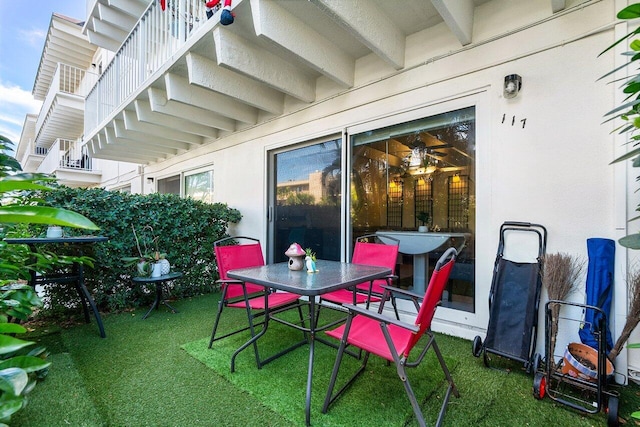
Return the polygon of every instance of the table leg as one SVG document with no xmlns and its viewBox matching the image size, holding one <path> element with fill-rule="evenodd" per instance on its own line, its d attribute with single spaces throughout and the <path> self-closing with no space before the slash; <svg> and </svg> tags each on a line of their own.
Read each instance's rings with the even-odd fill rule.
<svg viewBox="0 0 640 427">
<path fill-rule="evenodd" d="M 76 280 L 76 290 L 79 296 L 82 306 L 85 322 L 86 323 L 90 323 L 90 315 L 88 307 L 88 303 L 80 285 L 79 281 Z"/>
<path fill-rule="evenodd" d="M 178 310 L 174 308 L 170 305 L 164 300 L 163 300 L 160 302 L 172 311 L 172 313 L 178 313 Z"/>
<path fill-rule="evenodd" d="M 311 404 L 312 382 L 313 373 L 314 355 L 316 325 L 315 316 L 315 297 L 311 296 L 309 297 L 310 307 L 310 320 L 309 343 L 310 347 L 306 391 L 306 404 L 305 408 L 306 426 L 311 426 L 310 420 Z"/>
<path fill-rule="evenodd" d="M 159 309 L 160 304 L 163 304 L 169 308 L 173 313 L 177 313 L 178 311 L 167 303 L 163 298 L 163 281 L 155 282 L 156 290 L 156 294 L 155 299 L 153 303 L 147 313 L 143 316 L 142 320 L 146 319 L 151 312 L 155 309 Z"/>
<path fill-rule="evenodd" d="M 155 309 L 158 309 L 159 305 L 162 295 L 162 289 L 161 284 L 157 283 L 156 284 L 156 294 L 155 299 L 153 303 L 147 312 L 143 317 L 142 320 L 146 319 L 151 312 Z"/>
<path fill-rule="evenodd" d="M 92 311 L 96 319 L 99 329 L 101 337 L 105 339 L 106 335 L 100 314 L 85 284 L 83 274 L 83 269 L 82 265 L 78 265 L 78 285 L 80 289 L 81 293 L 80 297 L 85 296 L 84 297 L 89 304 Z M 86 311 L 86 305 L 85 308 Z"/>
<path fill-rule="evenodd" d="M 429 262 L 428 253 L 426 254 L 415 254 L 413 257 L 413 264 L 414 262 L 413 271 L 414 276 L 413 279 L 413 291 L 419 294 L 424 294 L 426 290 L 426 286 L 428 274 Z"/>
</svg>

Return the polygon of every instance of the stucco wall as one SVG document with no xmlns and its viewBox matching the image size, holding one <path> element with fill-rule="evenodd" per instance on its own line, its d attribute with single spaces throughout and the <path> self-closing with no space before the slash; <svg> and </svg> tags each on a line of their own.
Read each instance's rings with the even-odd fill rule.
<svg viewBox="0 0 640 427">
<path fill-rule="evenodd" d="M 488 322 L 487 302 L 500 224 L 506 220 L 529 221 L 545 225 L 549 233 L 547 253 L 565 252 L 586 258 L 586 239 L 590 237 L 618 238 L 626 232 L 626 165 L 611 166 L 617 142 L 611 134 L 612 124 L 602 124 L 604 113 L 615 106 L 615 87 L 596 80 L 614 67 L 614 56 L 610 52 L 598 58 L 598 54 L 614 41 L 614 1 L 603 1 L 549 18 L 542 11 L 549 1 L 522 2 L 493 1 L 478 10 L 483 17 L 474 31 L 474 40 L 482 41 L 463 49 L 449 32 L 436 27 L 410 37 L 407 46 L 407 68 L 398 74 L 372 56 L 358 60 L 355 87 L 339 95 L 319 84 L 318 102 L 300 109 L 300 104 L 290 103 L 286 114 L 265 124 L 245 129 L 157 166 L 147 166 L 146 171 L 157 179 L 206 164 L 214 164 L 215 199 L 241 210 L 244 219 L 232 232 L 266 238 L 267 222 L 266 170 L 268 150 L 326 136 L 339 135 L 346 130 L 397 123 L 401 116 L 437 114 L 460 106 L 477 105 L 477 157 L 476 314 L 440 309 L 434 329 L 470 338 L 483 332 Z M 517 98 L 508 100 L 501 95 L 504 75 L 515 73 L 522 75 L 523 87 Z M 618 246 L 616 293 L 624 294 L 626 253 Z M 621 330 L 626 308 L 626 297 L 616 297 L 615 337 Z M 539 331 L 538 351 L 543 353 L 542 325 Z M 584 293 L 573 296 L 583 301 Z"/>
</svg>

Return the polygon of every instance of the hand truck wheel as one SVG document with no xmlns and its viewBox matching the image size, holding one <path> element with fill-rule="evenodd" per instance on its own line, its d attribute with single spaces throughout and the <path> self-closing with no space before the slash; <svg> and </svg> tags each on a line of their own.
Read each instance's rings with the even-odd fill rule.
<svg viewBox="0 0 640 427">
<path fill-rule="evenodd" d="M 536 372 L 534 376 L 533 385 L 533 397 L 539 400 L 543 399 L 546 393 L 546 377 L 544 373 L 540 372 Z"/>
<path fill-rule="evenodd" d="M 619 426 L 618 413 L 619 400 L 617 396 L 609 396 L 608 400 L 607 409 L 607 426 L 611 427 L 615 427 Z"/>
<path fill-rule="evenodd" d="M 472 353 L 475 357 L 479 357 L 481 353 L 482 349 L 482 341 L 480 336 L 476 336 L 473 341 Z"/>
</svg>

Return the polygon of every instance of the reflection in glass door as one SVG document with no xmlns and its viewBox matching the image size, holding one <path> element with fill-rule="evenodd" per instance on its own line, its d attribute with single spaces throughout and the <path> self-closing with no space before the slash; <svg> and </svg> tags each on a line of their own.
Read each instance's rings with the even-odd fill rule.
<svg viewBox="0 0 640 427">
<path fill-rule="evenodd" d="M 284 253 L 292 242 L 297 242 L 304 248 L 311 248 L 320 259 L 340 260 L 341 240 L 341 218 L 342 176 L 341 172 L 342 148 L 341 139 L 334 139 L 297 148 L 270 153 L 270 171 L 274 171 L 270 177 L 270 210 L 269 221 L 270 239 L 269 246 L 271 250 L 268 256 L 270 262 L 280 262 L 288 260 Z"/>
<path fill-rule="evenodd" d="M 351 178 L 350 205 L 351 233 L 355 236 L 391 229 L 411 239 L 418 237 L 427 242 L 428 234 L 415 236 L 419 226 L 425 225 L 435 240 L 448 233 L 458 235 L 448 239 L 446 243 L 427 254 L 431 268 L 447 246 L 462 247 L 462 233 L 468 236 L 452 273 L 450 283 L 444 295 L 443 306 L 475 313 L 475 255 L 474 251 L 475 229 L 476 114 L 475 107 L 468 107 L 376 129 L 353 132 L 351 138 Z M 414 271 L 414 254 L 402 254 L 398 264 L 399 286 L 411 289 L 418 271 Z"/>
</svg>

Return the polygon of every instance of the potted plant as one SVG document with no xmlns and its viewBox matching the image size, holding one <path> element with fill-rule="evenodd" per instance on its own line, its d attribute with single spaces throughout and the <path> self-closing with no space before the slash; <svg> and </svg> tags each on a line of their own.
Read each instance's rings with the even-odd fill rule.
<svg viewBox="0 0 640 427">
<path fill-rule="evenodd" d="M 306 248 L 305 251 L 305 262 L 308 274 L 309 273 L 314 273 L 317 271 L 316 266 L 316 254 L 310 249 L 312 248 Z"/>
<path fill-rule="evenodd" d="M 138 275 L 143 276 L 148 276 L 157 277 L 169 273 L 170 269 L 170 264 L 166 257 L 165 253 L 160 252 L 158 245 L 158 238 L 154 233 L 153 227 L 147 225 L 143 227 L 143 231 L 146 231 L 148 235 L 144 239 L 140 239 L 133 224 L 132 229 L 138 252 L 138 256 L 128 257 L 123 257 L 122 260 L 129 266 L 136 266 Z"/>
<path fill-rule="evenodd" d="M 418 229 L 419 232 L 427 232 L 428 230 L 429 213 L 425 211 L 422 211 L 417 214 L 416 218 L 420 221 L 422 225 L 419 226 Z"/>
</svg>

